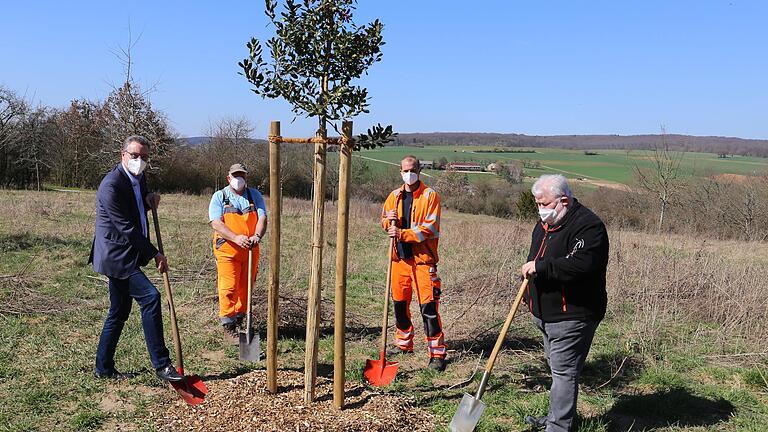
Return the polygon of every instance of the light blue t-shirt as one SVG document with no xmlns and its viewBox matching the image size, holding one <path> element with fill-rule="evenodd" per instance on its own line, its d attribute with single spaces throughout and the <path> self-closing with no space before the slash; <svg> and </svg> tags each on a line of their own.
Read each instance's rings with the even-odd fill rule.
<svg viewBox="0 0 768 432">
<path fill-rule="evenodd" d="M 213 194 L 209 207 L 209 222 L 222 219 L 224 212 L 224 198 L 223 191 L 220 190 Z M 231 190 L 228 186 L 226 192 L 231 205 L 242 212 L 250 206 L 247 196 L 247 192 L 245 190 L 242 196 L 238 195 Z M 259 218 L 263 217 L 267 215 L 264 198 L 259 191 L 253 188 L 247 188 L 250 192 Z"/>
</svg>

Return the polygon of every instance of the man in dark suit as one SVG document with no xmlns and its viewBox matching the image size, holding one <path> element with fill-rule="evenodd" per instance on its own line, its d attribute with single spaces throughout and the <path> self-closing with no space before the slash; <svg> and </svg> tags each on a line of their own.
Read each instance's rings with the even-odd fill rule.
<svg viewBox="0 0 768 432">
<path fill-rule="evenodd" d="M 133 298 L 139 304 L 143 330 L 152 365 L 160 379 L 168 381 L 182 381 L 182 377 L 171 364 L 163 336 L 161 294 L 140 269 L 153 259 L 159 270 L 164 271 L 168 269 L 167 259 L 149 242 L 148 233 L 147 209 L 156 208 L 160 200 L 159 195 L 147 192 L 146 180 L 143 172 L 149 158 L 150 143 L 144 138 L 135 134 L 125 140 L 121 154 L 121 163 L 105 176 L 98 188 L 96 203 L 96 229 L 89 260 L 95 271 L 108 277 L 109 281 L 110 308 L 102 330 L 97 351 L 94 375 L 98 378 L 123 380 L 133 375 L 117 371 L 114 364 L 114 354 L 122 330 L 131 310 Z"/>
</svg>

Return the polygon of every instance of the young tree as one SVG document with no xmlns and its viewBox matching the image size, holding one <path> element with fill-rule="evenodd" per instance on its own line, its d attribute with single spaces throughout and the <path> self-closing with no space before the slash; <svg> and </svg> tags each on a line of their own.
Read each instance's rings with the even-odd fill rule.
<svg viewBox="0 0 768 432">
<path fill-rule="evenodd" d="M 325 136 L 329 124 L 339 133 L 338 126 L 332 122 L 352 118 L 362 113 L 368 113 L 369 99 L 367 89 L 351 83 L 358 79 L 375 63 L 382 59 L 381 47 L 384 43 L 382 36 L 383 24 L 378 20 L 360 27 L 352 21 L 356 0 L 306 0 L 302 2 L 286 0 L 282 11 L 278 13 L 276 0 L 265 0 L 266 14 L 275 27 L 276 35 L 266 42 L 272 60 L 269 64 L 264 60 L 262 44 L 254 37 L 247 44 L 250 56 L 238 64 L 242 69 L 241 73 L 254 86 L 253 91 L 265 98 L 282 98 L 290 103 L 294 114 L 318 118 L 318 136 Z M 393 137 L 392 127 L 377 125 L 356 140 L 356 148 L 372 148 L 391 141 Z"/>
<path fill-rule="evenodd" d="M 641 167 L 635 162 L 635 174 L 639 185 L 655 197 L 659 204 L 659 217 L 657 227 L 657 233 L 661 232 L 666 211 L 673 200 L 679 185 L 682 180 L 680 166 L 684 152 L 671 150 L 664 127 L 661 129 L 661 143 L 653 146 L 651 158 L 651 168 Z"/>
<path fill-rule="evenodd" d="M 313 245 L 307 320 L 307 339 L 305 365 L 305 402 L 314 400 L 314 389 L 319 333 L 318 319 L 320 302 L 324 212 L 323 205 L 325 199 L 327 130 L 329 126 L 342 134 L 337 122 L 350 119 L 369 110 L 369 97 L 366 89 L 351 82 L 359 78 L 375 63 L 381 60 L 382 32 L 383 26 L 378 20 L 358 27 L 352 20 L 356 0 L 287 0 L 279 13 L 276 0 L 265 0 L 266 14 L 275 28 L 275 36 L 266 42 L 271 58 L 269 65 L 263 58 L 261 43 L 254 37 L 248 42 L 249 56 L 239 63 L 242 73 L 253 86 L 253 91 L 265 98 L 283 98 L 291 104 L 294 114 L 318 119 L 318 127 L 316 135 L 319 139 L 315 144 L 314 179 Z M 383 127 L 379 123 L 354 141 L 354 149 L 376 147 L 392 140 L 392 126 Z M 334 375 L 340 375 L 343 383 L 343 366 L 336 364 Z M 340 407 L 340 402 L 334 389 L 334 402 Z M 349 159 L 345 153 L 345 173 Z"/>
</svg>

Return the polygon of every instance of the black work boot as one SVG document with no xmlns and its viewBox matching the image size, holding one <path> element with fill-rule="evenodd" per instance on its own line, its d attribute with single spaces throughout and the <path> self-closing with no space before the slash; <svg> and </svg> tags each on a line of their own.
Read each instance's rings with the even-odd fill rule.
<svg viewBox="0 0 768 432">
<path fill-rule="evenodd" d="M 385 351 L 387 357 L 395 356 L 400 355 L 408 355 L 413 354 L 413 350 L 412 349 L 408 350 L 408 349 L 404 350 L 397 346 L 392 346 Z"/>
<path fill-rule="evenodd" d="M 437 357 L 432 357 L 429 362 L 428 367 L 428 368 L 439 372 L 443 372 L 445 370 L 447 362 L 446 362 L 445 358 Z"/>
<path fill-rule="evenodd" d="M 548 420 L 547 416 L 538 417 L 529 415 L 525 417 L 525 422 L 529 425 L 536 429 L 542 429 L 546 427 Z"/>
<path fill-rule="evenodd" d="M 232 345 L 239 345 L 239 335 L 238 326 L 236 322 L 232 322 L 230 323 L 226 323 L 222 325 L 224 333 L 224 339 L 225 343 Z"/>
</svg>

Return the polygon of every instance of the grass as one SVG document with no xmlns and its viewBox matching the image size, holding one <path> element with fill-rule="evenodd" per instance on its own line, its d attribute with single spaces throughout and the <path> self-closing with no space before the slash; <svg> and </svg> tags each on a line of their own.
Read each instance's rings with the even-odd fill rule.
<svg viewBox="0 0 768 432">
<path fill-rule="evenodd" d="M 768 364 L 765 354 L 766 317 L 762 299 L 767 284 L 761 274 L 768 259 L 762 254 L 744 254 L 745 246 L 713 241 L 702 244 L 695 239 L 612 231 L 612 253 L 609 268 L 609 315 L 600 326 L 582 378 L 577 432 L 640 431 L 761 431 L 768 427 Z M 108 304 L 105 282 L 86 265 L 93 227 L 93 193 L 1 191 L 5 205 L 0 212 L 0 368 L 0 431 L 153 429 L 149 411 L 175 396 L 151 374 L 137 309 L 127 322 L 116 356 L 118 369 L 139 374 L 125 383 L 109 383 L 92 378 L 95 349 Z M 405 395 L 437 416 L 436 430 L 445 430 L 463 394 L 475 392 L 480 373 L 469 384 L 455 386 L 483 367 L 516 287 L 508 283 L 524 257 L 531 227 L 526 223 L 445 211 L 440 250 L 444 294 L 441 310 L 449 347 L 449 367 L 443 375 L 426 369 L 426 349 L 421 338 L 416 339 L 416 355 L 402 359 L 397 378 L 384 392 Z M 236 348 L 223 343 L 216 319 L 215 272 L 205 214 L 208 197 L 169 195 L 163 198 L 160 215 L 188 371 L 212 380 L 265 367 L 239 363 Z M 351 209 L 346 379 L 360 383 L 366 358 L 377 359 L 386 244 L 377 224 L 379 204 L 354 203 Z M 488 405 L 478 431 L 523 431 L 525 414 L 544 415 L 548 408 L 549 375 L 543 360 L 539 336 L 523 311 L 513 323 L 483 400 Z M 303 369 L 305 303 L 309 261 L 310 203 L 287 199 L 284 204 L 281 286 L 280 369 Z M 320 342 L 320 374 L 332 374 L 332 309 L 335 251 L 335 207 L 328 205 L 323 280 L 323 335 Z M 268 252 L 264 247 L 255 298 L 264 298 Z M 147 275 L 162 288 L 158 274 L 147 268 Z M 49 203 L 44 214 L 39 214 L 39 202 Z M 416 333 L 422 332 L 416 315 Z"/>
</svg>

